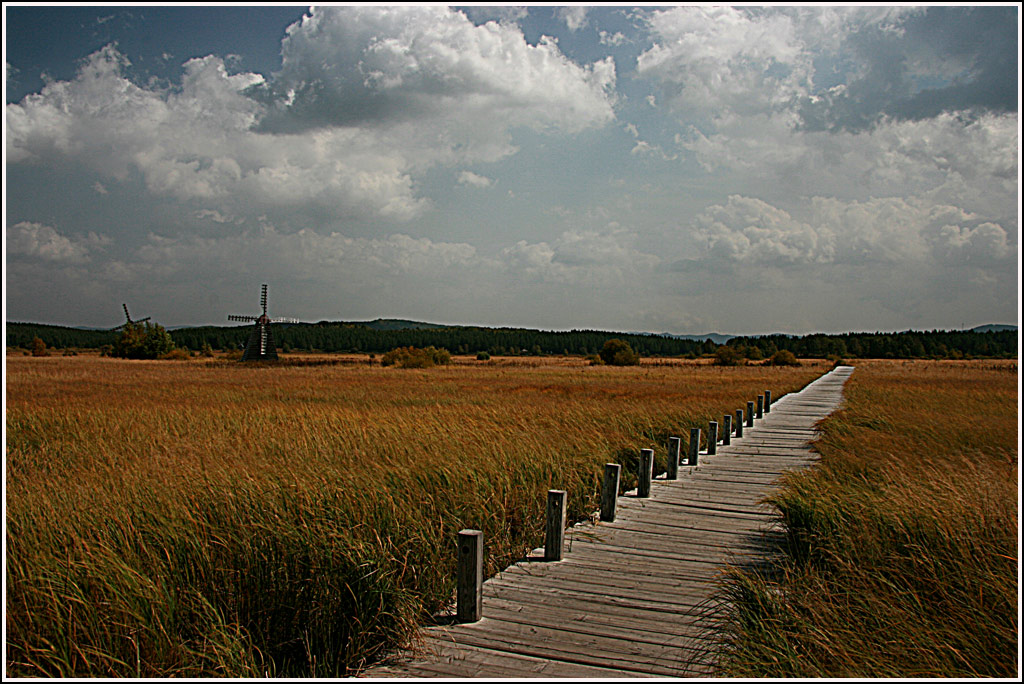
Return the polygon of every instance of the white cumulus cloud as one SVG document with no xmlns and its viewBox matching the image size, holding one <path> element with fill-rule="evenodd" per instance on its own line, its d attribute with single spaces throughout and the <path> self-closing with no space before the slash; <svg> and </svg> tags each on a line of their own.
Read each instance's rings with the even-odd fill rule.
<svg viewBox="0 0 1024 684">
<path fill-rule="evenodd" d="M 9 227 L 6 237 L 7 250 L 10 254 L 36 258 L 44 261 L 68 264 L 80 264 L 89 261 L 89 247 L 104 243 L 104 239 L 92 232 L 86 239 L 78 238 L 69 238 L 50 226 L 35 222 L 21 221 Z"/>
<path fill-rule="evenodd" d="M 127 75 L 128 60 L 111 45 L 90 56 L 73 80 L 48 82 L 42 90 L 6 107 L 8 163 L 73 158 L 92 167 L 106 179 L 125 179 L 133 168 L 141 172 L 149 192 L 199 203 L 209 209 L 235 213 L 243 208 L 314 205 L 340 216 L 353 214 L 407 220 L 419 214 L 429 203 L 416 195 L 414 175 L 433 166 L 498 160 L 515 152 L 511 131 L 515 126 L 570 134 L 611 121 L 615 71 L 611 58 L 582 67 L 563 56 L 553 40 L 529 46 L 517 25 L 489 23 L 477 27 L 462 14 L 444 7 L 352 7 L 316 8 L 290 28 L 282 46 L 283 70 L 269 78 L 253 73 L 229 73 L 222 58 L 211 56 L 187 61 L 179 88 L 135 84 Z"/>
<path fill-rule="evenodd" d="M 741 263 L 773 265 L 791 263 L 902 266 L 917 264 L 943 267 L 1009 265 L 1010 239 L 1005 228 L 956 206 L 935 204 L 920 198 L 885 197 L 860 201 L 844 200 L 833 197 L 812 197 L 802 220 L 779 208 L 759 199 L 734 195 L 723 205 L 712 205 L 697 216 L 694 223 L 710 257 Z"/>
<path fill-rule="evenodd" d="M 460 185 L 467 185 L 480 188 L 484 188 L 492 186 L 494 184 L 494 180 L 485 176 L 480 175 L 464 169 L 459 175 L 457 180 Z"/>
</svg>

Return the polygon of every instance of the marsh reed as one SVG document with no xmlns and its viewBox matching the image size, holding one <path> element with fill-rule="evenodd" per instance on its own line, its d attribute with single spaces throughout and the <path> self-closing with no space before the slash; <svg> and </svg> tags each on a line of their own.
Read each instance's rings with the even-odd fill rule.
<svg viewBox="0 0 1024 684">
<path fill-rule="evenodd" d="M 421 620 L 449 605 L 454 591 L 455 533 L 466 526 L 485 531 L 488 574 L 498 571 L 543 542 L 546 490 L 567 489 L 569 520 L 581 520 L 597 509 L 604 462 L 623 463 L 623 490 L 632 487 L 638 450 L 654 446 L 663 470 L 667 437 L 709 421 L 769 387 L 775 396 L 799 389 L 827 369 L 822 363 L 795 368 L 721 368 L 695 364 L 588 367 L 580 363 L 468 364 L 417 371 L 356 364 L 252 366 L 203 360 L 132 362 L 84 356 L 57 358 L 7 357 L 7 512 L 6 675 L 55 677 L 110 676 L 336 676 L 354 673 L 394 646 L 408 642 Z"/>
<path fill-rule="evenodd" d="M 1019 677 L 1018 565 L 1019 561 L 1017 362 L 875 361 L 859 363 L 846 388 L 846 407 L 825 421 L 818 444 L 823 460 L 812 469 L 786 476 L 784 489 L 770 497 L 785 527 L 786 537 L 778 563 L 762 570 L 735 568 L 723 582 L 721 596 L 732 604 L 716 625 L 723 675 L 745 677 Z"/>
</svg>

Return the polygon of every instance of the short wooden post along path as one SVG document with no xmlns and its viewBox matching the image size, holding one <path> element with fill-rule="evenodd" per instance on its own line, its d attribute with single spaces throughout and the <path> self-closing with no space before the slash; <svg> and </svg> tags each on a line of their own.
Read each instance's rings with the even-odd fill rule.
<svg viewBox="0 0 1024 684">
<path fill-rule="evenodd" d="M 414 648 L 362 673 L 372 677 L 539 677 L 608 678 L 646 676 L 689 677 L 711 675 L 709 662 L 701 656 L 702 617 L 713 591 L 713 579 L 726 563 L 755 562 L 767 552 L 762 536 L 774 520 L 770 510 L 759 502 L 782 472 L 812 464 L 817 458 L 808 445 L 815 435 L 815 423 L 838 407 L 851 367 L 839 366 L 801 390 L 773 401 L 768 391 L 747 405 L 747 414 L 736 410 L 735 435 L 729 435 L 731 415 L 724 417 L 720 444 L 715 423 L 710 423 L 704 457 L 698 465 L 700 428 L 691 429 L 687 464 L 678 464 L 681 439 L 673 437 L 668 443 L 669 471 L 664 478 L 652 478 L 653 449 L 640 452 L 640 492 L 618 496 L 620 465 L 606 464 L 599 523 L 581 523 L 570 530 L 569 550 L 564 541 L 566 491 L 549 491 L 546 547 L 482 583 L 482 533 L 473 529 L 459 532 L 456 624 L 426 628 Z"/>
<path fill-rule="evenodd" d="M 688 457 L 686 465 L 689 466 L 696 466 L 698 463 L 699 447 L 701 432 L 700 428 L 691 428 L 689 446 Z"/>
</svg>

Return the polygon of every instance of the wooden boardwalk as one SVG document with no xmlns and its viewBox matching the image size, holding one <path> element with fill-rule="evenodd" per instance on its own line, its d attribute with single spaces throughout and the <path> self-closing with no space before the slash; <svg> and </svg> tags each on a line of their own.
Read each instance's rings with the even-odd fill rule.
<svg viewBox="0 0 1024 684">
<path fill-rule="evenodd" d="M 655 479 L 648 499 L 628 493 L 619 498 L 615 522 L 577 525 L 568 531 L 563 561 L 537 563 L 538 551 L 484 583 L 483 618 L 475 623 L 426 627 L 416 647 L 362 673 L 364 677 L 549 678 L 697 677 L 712 674 L 699 637 L 715 586 L 713 580 L 726 563 L 743 564 L 765 558 L 764 536 L 775 524 L 769 508 L 759 503 L 782 472 L 811 464 L 818 458 L 807 445 L 815 436 L 815 424 L 840 405 L 843 385 L 853 369 L 842 365 L 797 392 L 773 401 L 767 414 L 728 446 L 719 445 L 715 456 L 701 452 L 697 467 L 679 466 L 679 480 Z"/>
</svg>

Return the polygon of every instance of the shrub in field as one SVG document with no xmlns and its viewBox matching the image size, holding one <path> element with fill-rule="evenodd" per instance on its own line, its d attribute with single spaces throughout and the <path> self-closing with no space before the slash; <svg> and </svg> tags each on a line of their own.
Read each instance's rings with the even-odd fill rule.
<svg viewBox="0 0 1024 684">
<path fill-rule="evenodd" d="M 605 342 L 599 354 L 600 358 L 607 365 L 624 366 L 639 365 L 639 357 L 626 342 L 620 339 L 610 339 Z"/>
<path fill-rule="evenodd" d="M 401 368 L 430 368 L 436 365 L 445 365 L 450 363 L 450 353 L 445 349 L 439 349 L 432 346 L 426 348 L 406 347 L 394 349 L 384 354 L 381 359 L 381 366 L 390 366 L 394 365 Z"/>
<path fill-rule="evenodd" d="M 125 325 L 120 336 L 114 346 L 114 356 L 131 359 L 156 359 L 174 350 L 175 344 L 167 331 L 159 324 L 152 325 L 147 322 L 143 324 L 130 322 Z"/>
<path fill-rule="evenodd" d="M 788 350 L 779 350 L 772 355 L 768 361 L 769 365 L 776 366 L 799 366 L 800 362 L 796 358 L 794 354 Z"/>
<path fill-rule="evenodd" d="M 817 447 L 823 457 L 816 468 L 788 476 L 781 491 L 769 498 L 784 522 L 786 536 L 777 565 L 767 570 L 736 570 L 724 581 L 722 594 L 730 607 L 719 626 L 725 676 L 817 678 L 834 677 L 1016 677 L 1018 660 L 1016 373 L 987 370 L 980 366 L 917 362 L 910 368 L 878 362 L 858 367 L 847 386 L 847 407 L 826 421 Z"/>
<path fill-rule="evenodd" d="M 490 360 L 491 357 L 489 353 L 485 351 L 479 351 L 476 355 L 476 359 L 481 361 L 485 361 Z"/>
<path fill-rule="evenodd" d="M 31 354 L 35 357 L 42 357 L 49 356 L 45 342 L 39 336 L 32 339 L 31 348 Z"/>
<path fill-rule="evenodd" d="M 721 366 L 735 366 L 740 364 L 740 352 L 734 348 L 727 345 L 720 345 L 716 350 L 714 364 Z"/>
</svg>

